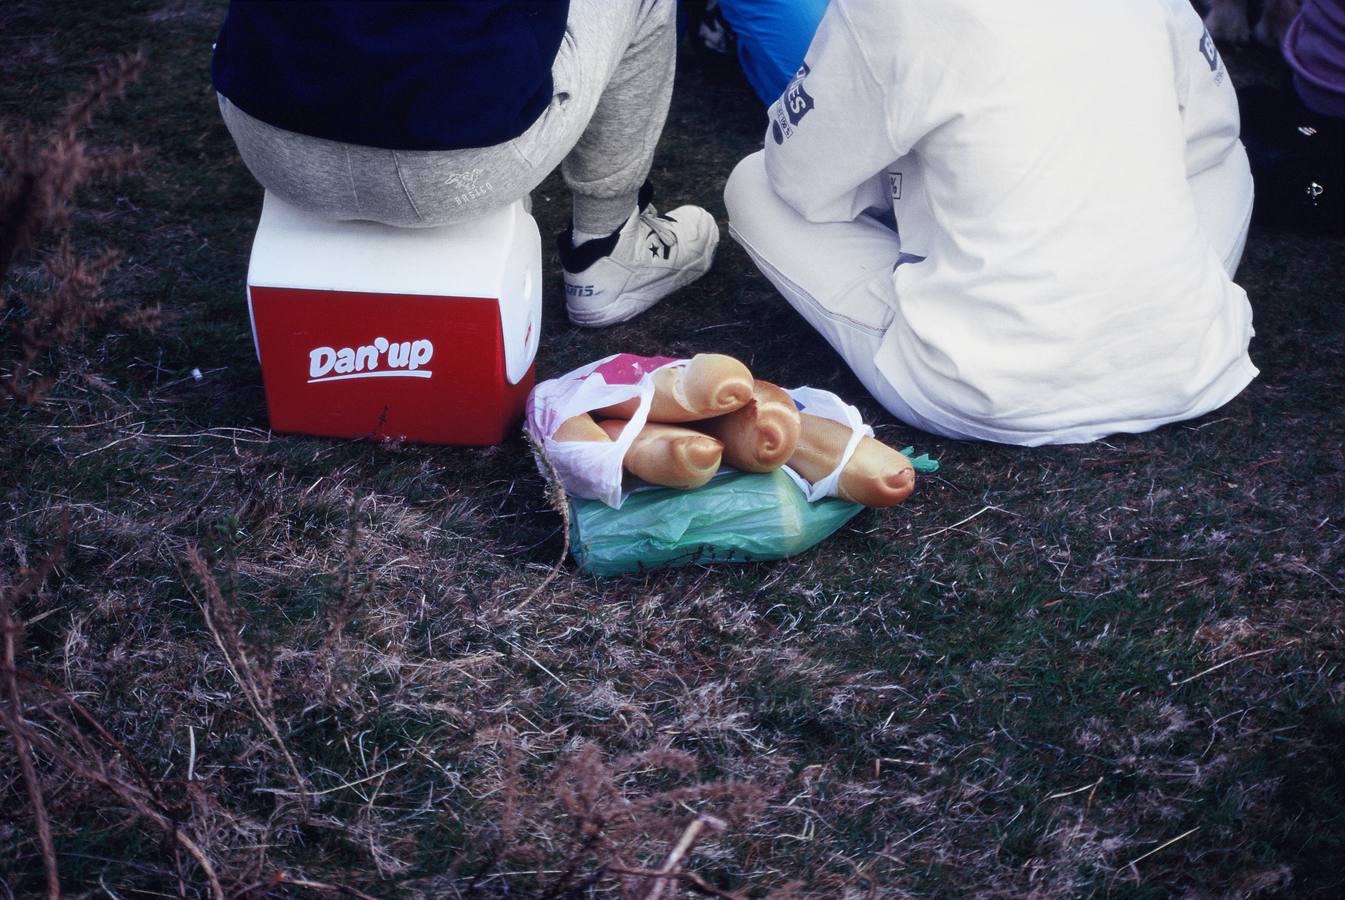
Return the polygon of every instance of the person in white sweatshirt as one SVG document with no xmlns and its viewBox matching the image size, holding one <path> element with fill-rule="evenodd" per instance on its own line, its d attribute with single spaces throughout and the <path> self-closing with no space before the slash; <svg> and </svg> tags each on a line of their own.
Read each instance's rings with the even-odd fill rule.
<svg viewBox="0 0 1345 900">
<path fill-rule="evenodd" d="M 725 189 L 731 232 L 790 304 L 838 351 L 870 392 L 897 418 L 935 434 L 1024 445 L 1087 442 L 1118 432 L 1140 432 L 1207 413 L 1232 400 L 1257 374 L 1247 352 L 1253 332 L 1248 297 L 1231 279 L 1242 254 L 1252 207 L 1252 185 L 1229 74 L 1188 0 L 1040 0 L 1018 4 L 998 0 L 832 0 L 797 77 L 772 106 L 764 150 L 739 163 Z"/>
</svg>

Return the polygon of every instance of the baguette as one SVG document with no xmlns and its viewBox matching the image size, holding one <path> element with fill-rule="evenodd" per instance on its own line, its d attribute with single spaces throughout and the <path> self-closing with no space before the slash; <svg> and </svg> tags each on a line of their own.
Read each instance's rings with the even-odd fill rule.
<svg viewBox="0 0 1345 900">
<path fill-rule="evenodd" d="M 609 443 L 613 440 L 597 423 L 589 413 L 580 413 L 562 423 L 553 436 L 555 440 L 564 442 L 571 441 L 581 441 Z"/>
<path fill-rule="evenodd" d="M 646 423 L 625 454 L 623 465 L 628 472 L 652 484 L 674 488 L 689 489 L 702 486 L 712 478 L 720 466 L 723 448 L 719 441 L 700 432 L 674 425 L 659 423 Z M 597 424 L 609 439 L 616 440 L 628 422 L 611 418 Z"/>
<path fill-rule="evenodd" d="M 894 506 L 907 498 L 914 489 L 915 473 L 911 462 L 901 453 L 870 437 L 864 436 L 842 472 L 838 484 L 838 495 L 842 498 L 865 506 L 878 508 Z M 842 423 L 801 412 L 801 431 L 797 447 L 787 464 L 811 484 L 829 475 L 837 466 L 852 435 L 852 430 Z"/>
<path fill-rule="evenodd" d="M 744 472 L 765 473 L 780 468 L 794 453 L 800 436 L 801 424 L 800 414 L 791 397 L 781 388 L 768 382 L 755 380 L 752 401 L 735 412 L 694 423 L 694 427 L 718 439 L 724 446 L 724 462 Z"/>
<path fill-rule="evenodd" d="M 655 390 L 648 418 L 650 422 L 683 423 L 729 413 L 746 405 L 752 399 L 753 381 L 748 368 L 737 359 L 721 354 L 697 354 L 684 366 L 670 366 L 659 370 L 653 374 Z M 633 398 L 595 411 L 598 415 L 628 419 L 634 415 L 638 406 L 638 399 Z"/>
</svg>

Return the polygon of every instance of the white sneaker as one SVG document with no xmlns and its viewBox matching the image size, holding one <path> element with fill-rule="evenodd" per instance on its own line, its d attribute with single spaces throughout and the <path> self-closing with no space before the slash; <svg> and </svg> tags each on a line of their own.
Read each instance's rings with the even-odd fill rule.
<svg viewBox="0 0 1345 900">
<path fill-rule="evenodd" d="M 584 264 L 583 251 L 561 251 L 568 316 L 574 324 L 587 327 L 604 327 L 629 320 L 674 291 L 698 279 L 710 268 L 719 239 L 719 229 L 711 213 L 688 204 L 661 216 L 651 204 L 629 218 L 617 234 L 615 245 L 606 255 L 600 256 L 577 272 L 570 269 Z"/>
</svg>

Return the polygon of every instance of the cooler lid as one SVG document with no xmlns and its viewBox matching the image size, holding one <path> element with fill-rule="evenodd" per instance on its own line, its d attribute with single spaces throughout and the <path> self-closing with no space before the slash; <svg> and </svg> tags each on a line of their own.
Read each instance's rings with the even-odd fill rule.
<svg viewBox="0 0 1345 900">
<path fill-rule="evenodd" d="M 516 232 L 525 213 L 521 200 L 465 223 L 427 228 L 401 228 L 365 221 L 334 222 L 317 218 L 267 192 L 252 250 L 248 277 L 251 284 L 293 288 L 435 295 L 499 298 L 508 255 L 513 252 Z"/>
</svg>

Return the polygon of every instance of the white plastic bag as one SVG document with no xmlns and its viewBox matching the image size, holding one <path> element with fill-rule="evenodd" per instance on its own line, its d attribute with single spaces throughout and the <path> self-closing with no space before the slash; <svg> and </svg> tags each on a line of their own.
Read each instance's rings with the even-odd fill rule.
<svg viewBox="0 0 1345 900">
<path fill-rule="evenodd" d="M 567 492 L 574 496 L 601 501 L 618 510 L 624 501 L 622 459 L 645 423 L 654 391 L 652 373 L 667 365 L 685 364 L 685 360 L 616 354 L 536 385 L 527 400 L 526 427 L 533 439 L 540 443 L 556 469 Z M 639 397 L 639 405 L 629 424 L 615 442 L 556 441 L 554 435 L 561 425 L 574 416 L 628 400 L 633 397 Z"/>
<path fill-rule="evenodd" d="M 863 437 L 875 435 L 872 427 L 864 423 L 858 409 L 842 400 L 836 395 L 828 391 L 807 387 L 785 389 L 801 412 L 833 420 L 849 426 L 853 432 L 837 466 L 830 474 L 811 485 L 787 465 L 783 470 L 804 492 L 810 503 L 827 497 L 837 497 L 840 474 L 853 455 Z"/>
</svg>

